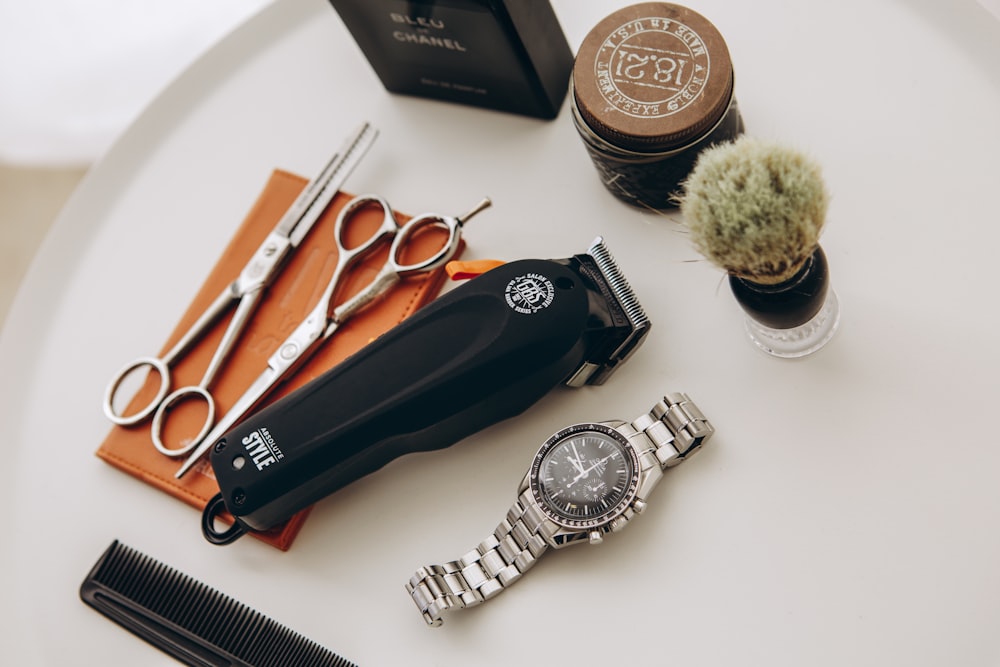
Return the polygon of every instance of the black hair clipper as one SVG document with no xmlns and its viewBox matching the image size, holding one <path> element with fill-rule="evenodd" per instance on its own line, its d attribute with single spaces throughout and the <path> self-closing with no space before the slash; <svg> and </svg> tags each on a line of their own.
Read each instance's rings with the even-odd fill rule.
<svg viewBox="0 0 1000 667">
<path fill-rule="evenodd" d="M 248 530 L 267 530 L 320 499 L 406 453 L 444 448 L 487 426 L 521 413 L 559 383 L 573 387 L 602 383 L 639 347 L 650 327 L 649 319 L 600 237 L 585 253 L 558 260 L 527 259 L 501 265 L 441 296 L 320 377 L 245 419 L 221 438 L 211 450 L 211 463 L 221 491 L 203 511 L 202 526 L 206 539 L 219 545 L 231 542 Z M 236 520 L 226 531 L 217 531 L 214 518 L 225 508 Z"/>
</svg>

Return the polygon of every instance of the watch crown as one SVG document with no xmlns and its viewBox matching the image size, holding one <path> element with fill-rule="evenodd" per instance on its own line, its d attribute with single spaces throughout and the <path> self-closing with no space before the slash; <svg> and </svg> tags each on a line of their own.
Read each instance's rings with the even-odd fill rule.
<svg viewBox="0 0 1000 667">
<path fill-rule="evenodd" d="M 646 510 L 647 504 L 644 500 L 637 499 L 633 502 L 632 507 L 633 511 L 637 514 L 640 514 Z"/>
<path fill-rule="evenodd" d="M 591 530 L 588 535 L 590 544 L 599 544 L 603 542 L 603 536 L 600 530 Z"/>
</svg>

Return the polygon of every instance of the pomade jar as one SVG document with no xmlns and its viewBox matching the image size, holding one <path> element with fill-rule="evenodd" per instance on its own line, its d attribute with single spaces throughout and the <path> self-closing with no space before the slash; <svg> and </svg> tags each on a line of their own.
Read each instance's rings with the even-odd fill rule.
<svg viewBox="0 0 1000 667">
<path fill-rule="evenodd" d="M 685 7 L 665 2 L 648 2 L 625 7 L 602 19 L 585 37 L 573 63 L 571 105 L 573 122 L 605 186 L 617 197 L 637 207 L 663 210 L 677 207 L 675 198 L 703 148 L 733 139 L 743 133 L 744 126 L 735 97 L 733 68 L 727 45 L 716 27 L 701 15 Z"/>
</svg>

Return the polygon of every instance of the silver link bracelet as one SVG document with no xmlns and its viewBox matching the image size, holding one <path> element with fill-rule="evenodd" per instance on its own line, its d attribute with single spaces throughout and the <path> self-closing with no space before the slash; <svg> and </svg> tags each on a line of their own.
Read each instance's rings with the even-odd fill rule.
<svg viewBox="0 0 1000 667">
<path fill-rule="evenodd" d="M 492 535 L 458 560 L 418 569 L 406 585 L 407 590 L 428 625 L 439 626 L 442 622 L 442 613 L 450 609 L 475 606 L 496 595 L 521 577 L 549 547 L 543 528 L 547 521 L 528 490 L 524 490 Z M 661 469 L 675 466 L 696 452 L 704 441 L 714 433 L 714 428 L 685 393 L 672 393 L 659 400 L 649 412 L 618 428 L 639 450 L 640 457 L 647 452 L 652 452 Z M 636 443 L 635 437 L 642 433 L 641 443 Z"/>
</svg>

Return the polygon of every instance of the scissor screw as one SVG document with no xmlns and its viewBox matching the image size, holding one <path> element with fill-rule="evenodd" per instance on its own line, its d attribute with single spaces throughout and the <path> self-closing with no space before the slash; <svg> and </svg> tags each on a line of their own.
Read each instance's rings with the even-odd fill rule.
<svg viewBox="0 0 1000 667">
<path fill-rule="evenodd" d="M 241 489 L 236 489 L 233 493 L 232 500 L 235 505 L 243 505 L 246 501 L 246 496 L 245 492 Z"/>
<path fill-rule="evenodd" d="M 215 452 L 218 453 L 222 452 L 226 448 L 227 444 L 225 438 L 221 439 L 215 444 L 214 449 Z"/>
</svg>

